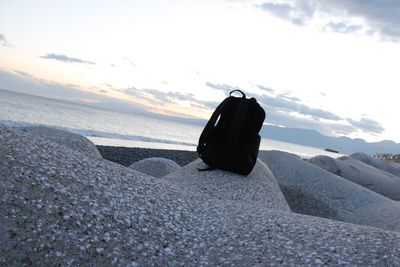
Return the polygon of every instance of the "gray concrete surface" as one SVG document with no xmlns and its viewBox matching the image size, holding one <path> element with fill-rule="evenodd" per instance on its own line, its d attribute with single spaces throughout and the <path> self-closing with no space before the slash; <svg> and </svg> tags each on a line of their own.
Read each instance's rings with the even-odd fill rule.
<svg viewBox="0 0 400 267">
<path fill-rule="evenodd" d="M 215 198 L 226 201 L 236 201 L 256 204 L 263 208 L 271 209 L 271 208 L 289 211 L 289 207 L 273 175 L 266 165 L 258 159 L 250 175 L 245 176 L 221 170 L 201 171 L 197 170 L 209 167 L 199 159 L 164 177 L 166 180 L 173 182 L 194 191 L 203 193 L 211 198 Z"/>
<path fill-rule="evenodd" d="M 45 138 L 53 142 L 63 145 L 67 147 L 96 158 L 102 158 L 100 153 L 95 145 L 88 139 L 84 136 L 67 131 L 45 126 L 29 126 L 27 127 L 21 127 L 22 130 L 36 135 L 42 138 Z"/>
<path fill-rule="evenodd" d="M 351 157 L 379 169 L 400 177 L 400 164 L 398 163 L 393 162 L 385 160 L 382 160 L 376 159 L 364 153 L 354 153 L 349 156 Z"/>
<path fill-rule="evenodd" d="M 0 265 L 7 266 L 208 266 L 227 265 L 236 266 L 273 265 L 288 266 L 311 265 L 359 265 L 398 266 L 400 262 L 399 233 L 359 225 L 351 224 L 274 209 L 262 209 L 254 202 L 222 200 L 170 181 L 149 176 L 108 161 L 94 158 L 57 144 L 14 129 L 0 126 Z"/>
<path fill-rule="evenodd" d="M 343 157 L 336 159 L 326 156 L 318 156 L 310 159 L 307 161 L 313 164 L 329 171 L 348 180 L 391 199 L 396 200 L 400 200 L 400 177 L 394 175 L 383 171 L 353 158 Z"/>
<path fill-rule="evenodd" d="M 153 157 L 145 159 L 136 162 L 129 166 L 129 168 L 152 176 L 160 178 L 169 174 L 170 173 L 175 171 L 179 169 L 180 167 L 177 163 L 172 160 L 164 158 L 158 157 Z"/>
<path fill-rule="evenodd" d="M 399 203 L 383 196 L 305 161 L 299 157 L 285 152 L 277 151 L 260 151 L 259 158 L 265 162 L 272 172 L 277 180 L 282 190 L 291 209 L 295 212 L 333 219 L 351 223 L 373 226 L 389 230 L 400 231 L 400 208 Z"/>
</svg>

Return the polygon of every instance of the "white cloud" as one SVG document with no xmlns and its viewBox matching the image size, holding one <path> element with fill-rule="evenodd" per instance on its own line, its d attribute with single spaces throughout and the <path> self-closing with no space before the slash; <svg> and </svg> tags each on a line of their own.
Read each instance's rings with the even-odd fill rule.
<svg viewBox="0 0 400 267">
<path fill-rule="evenodd" d="M 356 120 L 349 118 L 346 119 L 349 123 L 358 129 L 364 132 L 374 134 L 380 134 L 386 129 L 378 122 L 364 117 L 359 120 Z"/>
<path fill-rule="evenodd" d="M 370 135 L 382 134 L 386 129 L 378 122 L 364 117 L 359 120 L 348 118 L 345 119 L 335 113 L 325 110 L 309 106 L 303 103 L 298 97 L 294 96 L 288 91 L 281 93 L 277 90 L 271 89 L 261 85 L 256 86 L 269 94 L 253 94 L 266 111 L 267 115 L 266 122 L 287 127 L 314 129 L 324 134 L 331 135 L 350 135 L 359 132 Z M 235 89 L 245 90 L 238 87 L 225 84 L 207 82 L 206 85 L 216 90 L 221 90 L 225 93 Z"/>
<path fill-rule="evenodd" d="M 343 33 L 364 32 L 370 34 L 378 34 L 382 39 L 394 41 L 400 41 L 400 1 L 394 0 L 385 1 L 375 0 L 362 1 L 356 0 L 325 0 L 321 1 L 313 0 L 299 0 L 287 1 L 285 0 L 277 1 L 268 0 L 256 5 L 276 16 L 289 21 L 297 25 L 307 25 L 320 18 L 330 16 L 331 20 L 326 22 L 322 28 Z M 365 26 L 359 23 L 360 19 L 365 22 Z"/>
<path fill-rule="evenodd" d="M 65 55 L 59 54 L 49 53 L 43 56 L 40 56 L 40 58 L 55 60 L 66 63 L 73 63 L 84 64 L 95 65 L 97 64 L 91 61 L 85 60 L 78 58 L 70 57 Z"/>
<path fill-rule="evenodd" d="M 10 45 L 7 40 L 5 36 L 4 35 L 0 33 L 0 45 L 5 47 L 9 47 Z"/>
</svg>

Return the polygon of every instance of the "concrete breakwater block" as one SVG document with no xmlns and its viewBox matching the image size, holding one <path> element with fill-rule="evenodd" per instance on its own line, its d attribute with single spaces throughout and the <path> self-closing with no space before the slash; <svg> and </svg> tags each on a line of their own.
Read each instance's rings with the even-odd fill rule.
<svg viewBox="0 0 400 267">
<path fill-rule="evenodd" d="M 281 188 L 292 211 L 322 217 L 353 223 L 378 227 L 384 229 L 400 231 L 400 206 L 394 201 L 352 182 L 305 161 L 299 157 L 285 152 L 277 151 L 260 151 L 259 158 L 265 162 L 276 178 Z"/>
<path fill-rule="evenodd" d="M 204 169 L 208 166 L 203 163 L 201 159 L 198 159 L 193 162 L 166 176 L 165 179 L 206 194 L 210 197 L 228 201 L 257 202 L 264 208 L 272 208 L 289 211 L 289 207 L 272 173 L 264 163 L 258 160 L 252 171 L 249 175 L 245 176 L 226 171 L 216 169 L 208 171 L 199 171 L 199 169 Z"/>
<path fill-rule="evenodd" d="M 384 196 L 396 200 L 400 200 L 400 177 L 394 175 L 383 171 L 353 158 L 343 157 L 336 159 L 326 156 L 317 156 L 307 160 L 311 163 L 335 174 Z"/>
<path fill-rule="evenodd" d="M 88 139 L 84 136 L 67 131 L 45 126 L 29 126 L 20 128 L 24 131 L 52 141 L 70 148 L 93 157 L 101 159 L 102 157 L 96 146 Z"/>
<path fill-rule="evenodd" d="M 129 166 L 131 169 L 159 178 L 165 176 L 174 171 L 175 171 L 181 167 L 178 164 L 172 160 L 164 158 L 158 157 L 152 157 L 150 158 L 144 159 L 136 162 Z"/>
<path fill-rule="evenodd" d="M 350 155 L 350 157 L 356 159 L 374 167 L 380 169 L 384 171 L 400 177 L 400 164 L 391 161 L 385 160 L 379 160 L 367 155 L 368 154 L 357 152 L 359 153 L 354 153 Z"/>
<path fill-rule="evenodd" d="M 293 213 L 289 211 L 261 208 L 258 202 L 235 201 L 214 198 L 200 190 L 143 174 L 105 160 L 98 160 L 55 143 L 15 129 L 0 126 L 0 265 L 5 266 L 211 266 L 226 265 L 230 266 L 277 265 L 289 266 L 308 265 L 355 265 L 400 266 L 399 233 Z"/>
</svg>

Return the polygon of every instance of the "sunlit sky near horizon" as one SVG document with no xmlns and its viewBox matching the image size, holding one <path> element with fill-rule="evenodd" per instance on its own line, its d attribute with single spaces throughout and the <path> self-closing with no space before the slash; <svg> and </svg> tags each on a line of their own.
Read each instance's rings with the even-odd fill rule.
<svg viewBox="0 0 400 267">
<path fill-rule="evenodd" d="M 356 137 L 371 141 L 387 139 L 400 142 L 400 126 L 397 112 L 400 83 L 398 72 L 400 68 L 400 1 L 356 0 L 289 1 L 281 0 L 253 1 L 249 0 L 119 1 L 56 1 L 0 0 L 0 88 L 15 91 L 106 107 L 137 109 L 176 116 L 207 119 L 215 107 L 232 89 L 242 89 L 250 97 L 256 97 L 267 112 L 266 123 L 289 127 L 313 129 L 327 135 Z"/>
</svg>

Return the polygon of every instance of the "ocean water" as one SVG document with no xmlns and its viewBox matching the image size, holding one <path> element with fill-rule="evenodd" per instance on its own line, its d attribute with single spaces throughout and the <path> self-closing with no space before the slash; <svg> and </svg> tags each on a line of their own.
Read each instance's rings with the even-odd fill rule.
<svg viewBox="0 0 400 267">
<path fill-rule="evenodd" d="M 83 105 L 35 96 L 7 91 L 0 89 L 0 123 L 10 126 L 17 127 L 35 125 L 44 125 L 66 130 L 86 136 L 96 144 L 100 145 L 153 148 L 186 150 L 195 151 L 197 142 L 203 127 L 192 124 L 174 121 L 138 114 L 131 114 L 101 109 Z M 260 149 L 265 150 L 280 150 L 296 154 L 302 157 L 307 158 L 317 155 L 326 155 L 337 157 L 342 155 L 324 151 L 320 149 L 272 140 L 262 139 Z"/>
</svg>

